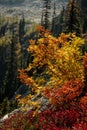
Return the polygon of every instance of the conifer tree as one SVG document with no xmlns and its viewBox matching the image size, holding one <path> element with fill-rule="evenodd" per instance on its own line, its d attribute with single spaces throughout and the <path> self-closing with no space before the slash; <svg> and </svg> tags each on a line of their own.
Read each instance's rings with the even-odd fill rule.
<svg viewBox="0 0 87 130">
<path fill-rule="evenodd" d="M 25 20 L 23 15 L 21 21 L 20 19 L 19 28 L 19 39 L 20 43 L 22 43 L 22 39 L 25 33 Z"/>
<path fill-rule="evenodd" d="M 49 26 L 50 22 L 49 20 L 50 14 L 51 4 L 51 0 L 43 0 L 43 18 L 44 16 L 43 21 L 43 27 L 44 25 L 45 29 L 49 29 L 50 25 Z"/>
<path fill-rule="evenodd" d="M 64 6 L 62 10 L 59 15 L 60 16 L 53 15 L 54 17 L 52 20 L 52 30 L 51 30 L 53 35 L 57 37 L 57 35 L 58 37 L 60 33 L 61 34 L 63 29 L 64 19 L 65 10 Z"/>
<path fill-rule="evenodd" d="M 41 26 L 44 26 L 43 17 L 43 12 L 42 10 L 41 21 Z"/>
<path fill-rule="evenodd" d="M 64 21 L 63 32 L 67 33 L 72 32 L 70 33 L 76 32 L 76 35 L 79 36 L 80 36 L 81 32 L 80 16 L 80 10 L 77 4 L 77 0 L 69 0 L 69 2 L 66 9 Z"/>
<path fill-rule="evenodd" d="M 54 36 L 55 36 L 55 24 L 56 12 L 56 6 L 54 2 L 54 6 L 52 19 L 52 26 L 51 31 Z"/>
<path fill-rule="evenodd" d="M 7 64 L 5 76 L 3 82 L 4 93 L 3 96 L 8 96 L 6 97 L 11 98 L 18 87 L 19 86 L 19 82 L 17 78 L 18 69 L 20 62 L 19 64 L 20 60 L 20 52 L 19 54 L 20 48 L 18 46 L 18 42 L 17 44 L 18 40 L 17 37 L 13 32 L 11 42 L 9 46 L 9 49 L 10 53 L 8 58 L 7 59 Z"/>
<path fill-rule="evenodd" d="M 87 33 L 87 0 L 80 0 L 80 4 L 82 13 L 82 21 L 83 33 Z"/>
<path fill-rule="evenodd" d="M 5 99 L 4 97 L 3 103 L 1 105 L 1 109 L 2 115 L 3 115 L 9 112 L 10 110 L 10 103 L 7 97 Z"/>
</svg>

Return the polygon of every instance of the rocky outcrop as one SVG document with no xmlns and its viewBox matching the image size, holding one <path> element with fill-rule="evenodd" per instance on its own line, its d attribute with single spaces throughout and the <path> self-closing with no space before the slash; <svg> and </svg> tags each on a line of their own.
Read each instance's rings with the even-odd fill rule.
<svg viewBox="0 0 87 130">
<path fill-rule="evenodd" d="M 14 114 L 20 112 L 21 110 L 21 108 L 17 109 L 16 109 L 10 113 L 6 114 L 5 116 L 0 119 L 0 123 L 4 122 L 6 120 Z"/>
<path fill-rule="evenodd" d="M 36 96 L 31 99 L 31 100 L 36 101 L 38 101 L 41 105 L 41 106 L 38 112 L 40 113 L 42 111 L 47 109 L 48 107 L 49 104 L 50 106 L 50 101 L 49 103 L 48 99 L 44 98 L 46 97 L 40 96 L 39 92 Z M 2 123 L 10 117 L 16 113 L 22 112 L 23 107 L 19 107 L 21 108 L 16 109 L 10 113 L 6 114 L 5 116 L 0 119 L 0 123 Z M 29 108 L 25 113 L 26 114 L 31 110 L 34 108 L 32 106 L 30 107 Z"/>
</svg>

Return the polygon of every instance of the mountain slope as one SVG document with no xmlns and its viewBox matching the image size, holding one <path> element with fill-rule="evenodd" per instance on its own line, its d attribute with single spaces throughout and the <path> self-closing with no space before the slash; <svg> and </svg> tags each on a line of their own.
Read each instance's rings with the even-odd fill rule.
<svg viewBox="0 0 87 130">
<path fill-rule="evenodd" d="M 9 5 L 13 4 L 17 4 L 21 2 L 21 3 L 25 0 L 0 0 L 0 4 L 5 4 L 3 5 L 9 4 L 7 5 L 11 4 Z"/>
<path fill-rule="evenodd" d="M 31 20 L 36 22 L 40 22 L 41 14 L 42 12 L 43 0 L 0 0 L 0 10 L 1 14 L 4 14 L 8 16 L 18 16 L 16 15 L 20 16 L 23 15 L 27 18 Z M 52 4 L 51 8 L 53 8 L 53 4 L 55 1 L 56 5 L 56 12 L 58 15 L 61 9 L 63 5 L 64 6 L 65 6 L 68 0 L 52 0 Z M 51 9 L 51 14 L 53 11 L 53 9 Z"/>
</svg>

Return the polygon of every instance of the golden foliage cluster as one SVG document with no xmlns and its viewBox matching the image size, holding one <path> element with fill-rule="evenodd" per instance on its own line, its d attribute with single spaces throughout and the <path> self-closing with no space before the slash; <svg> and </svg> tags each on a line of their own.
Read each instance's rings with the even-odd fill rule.
<svg viewBox="0 0 87 130">
<path fill-rule="evenodd" d="M 81 38 L 76 36 L 74 33 L 72 35 L 71 33 L 67 34 L 62 33 L 58 38 L 55 37 L 51 35 L 51 34 L 48 30 L 44 30 L 44 28 L 42 27 L 38 27 L 38 31 L 39 37 L 37 41 L 33 40 L 31 40 L 29 41 L 30 45 L 29 46 L 28 51 L 32 53 L 33 59 L 32 63 L 24 70 L 20 70 L 19 77 L 21 81 L 31 88 L 31 91 L 33 91 L 33 95 L 29 95 L 24 98 L 20 100 L 21 104 L 23 105 L 27 104 L 27 105 L 36 107 L 39 106 L 38 108 L 40 108 L 40 103 L 38 103 L 34 100 L 33 102 L 32 99 L 32 98 L 39 93 L 41 95 L 47 98 L 48 98 L 51 103 L 56 105 L 59 103 L 64 102 L 71 101 L 77 97 L 81 94 L 83 88 L 84 76 L 84 67 L 82 62 L 83 56 L 80 50 L 80 48 L 84 42 Z M 33 68 L 33 73 L 34 75 L 38 73 L 37 72 L 36 70 L 43 69 L 44 67 L 44 71 L 35 77 L 30 77 L 26 74 L 28 70 L 28 74 Z M 85 100 L 85 97 L 84 99 L 81 100 Z M 48 77 L 50 78 L 45 78 Z"/>
</svg>

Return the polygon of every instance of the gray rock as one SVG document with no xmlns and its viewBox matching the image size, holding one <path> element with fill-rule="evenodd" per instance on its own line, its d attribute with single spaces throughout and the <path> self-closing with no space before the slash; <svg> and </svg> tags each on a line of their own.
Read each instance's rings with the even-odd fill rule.
<svg viewBox="0 0 87 130">
<path fill-rule="evenodd" d="M 15 97 L 19 94 L 22 96 L 20 97 L 24 97 L 30 93 L 32 92 L 30 91 L 29 87 L 28 87 L 24 84 L 22 85 L 20 85 L 20 86 L 15 93 Z"/>
<path fill-rule="evenodd" d="M 16 109 L 10 113 L 6 114 L 5 116 L 0 119 L 0 123 L 4 122 L 6 120 L 14 114 L 20 112 L 21 110 L 21 108 L 17 109 Z"/>
</svg>

